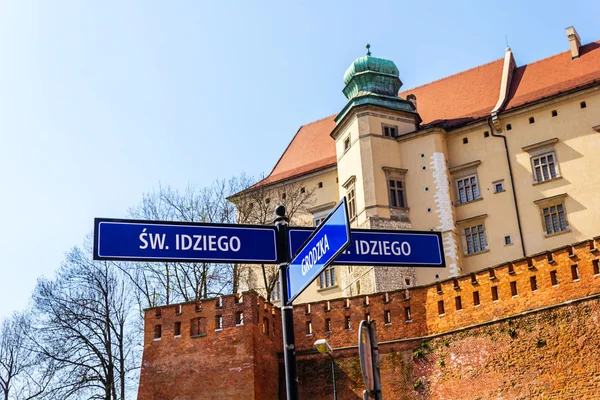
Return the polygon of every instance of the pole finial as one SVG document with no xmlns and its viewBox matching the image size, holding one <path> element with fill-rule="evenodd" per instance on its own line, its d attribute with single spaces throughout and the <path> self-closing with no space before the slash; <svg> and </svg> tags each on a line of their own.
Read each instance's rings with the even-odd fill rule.
<svg viewBox="0 0 600 400">
<path fill-rule="evenodd" d="M 367 43 L 366 46 L 367 52 L 367 56 L 371 56 L 370 47 L 371 47 L 369 43 Z"/>
</svg>

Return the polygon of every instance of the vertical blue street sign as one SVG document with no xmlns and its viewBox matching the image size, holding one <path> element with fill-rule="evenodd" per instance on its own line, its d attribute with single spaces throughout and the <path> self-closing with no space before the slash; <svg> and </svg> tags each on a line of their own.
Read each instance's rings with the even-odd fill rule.
<svg viewBox="0 0 600 400">
<path fill-rule="evenodd" d="M 328 266 L 351 244 L 351 234 L 346 201 L 344 197 L 317 229 L 313 231 L 295 257 L 287 267 L 287 295 L 288 303 L 290 303 Z"/>
</svg>

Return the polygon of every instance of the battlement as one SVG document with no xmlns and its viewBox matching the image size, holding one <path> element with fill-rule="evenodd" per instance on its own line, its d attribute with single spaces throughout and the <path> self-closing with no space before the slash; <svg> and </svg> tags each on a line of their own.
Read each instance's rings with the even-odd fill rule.
<svg viewBox="0 0 600 400">
<path fill-rule="evenodd" d="M 347 352 L 356 347 L 358 325 L 362 319 L 377 320 L 377 337 L 385 354 L 386 346 L 404 342 L 408 346 L 417 341 L 467 328 L 474 328 L 508 318 L 512 318 L 600 295 L 599 237 L 429 285 L 388 292 L 302 304 L 294 306 L 295 337 L 298 356 L 315 352 L 313 345 L 317 339 L 325 338 L 335 350 L 335 357 L 352 357 Z M 276 391 L 281 389 L 279 382 L 282 341 L 280 310 L 252 291 L 241 294 L 241 299 L 234 295 L 198 301 L 145 309 L 145 341 L 139 399 L 168 398 L 168 389 L 186 393 L 198 387 L 209 387 L 221 397 L 246 398 L 277 398 Z M 178 373 L 193 374 L 185 381 L 191 388 L 173 387 L 174 369 Z M 159 387 L 163 396 L 155 397 Z"/>
<path fill-rule="evenodd" d="M 600 237 L 481 270 L 476 272 L 424 286 L 384 293 L 356 296 L 349 298 L 303 304 L 294 307 L 295 335 L 298 350 L 312 351 L 314 340 L 325 337 L 334 348 L 356 346 L 358 325 L 363 318 L 377 321 L 377 335 L 380 342 L 392 341 L 426 337 L 478 325 L 583 298 L 600 293 L 600 274 L 599 265 L 600 251 L 597 247 Z"/>
<path fill-rule="evenodd" d="M 281 336 L 280 314 L 280 310 L 267 302 L 254 291 L 249 291 L 238 295 L 230 295 L 145 309 L 145 345 L 149 346 L 154 342 L 164 343 L 179 340 L 193 340 L 222 335 L 232 329 L 242 332 L 247 330 L 256 325 L 265 336 Z"/>
</svg>

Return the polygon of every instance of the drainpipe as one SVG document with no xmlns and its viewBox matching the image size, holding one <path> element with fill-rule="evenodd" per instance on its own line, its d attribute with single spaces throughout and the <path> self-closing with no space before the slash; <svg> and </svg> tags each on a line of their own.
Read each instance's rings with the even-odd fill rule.
<svg viewBox="0 0 600 400">
<path fill-rule="evenodd" d="M 522 232 L 521 222 L 517 200 L 515 186 L 510 158 L 510 154 L 508 148 L 506 136 L 494 133 L 496 132 L 492 124 L 492 118 L 488 118 L 487 121 L 491 131 L 491 136 L 496 137 L 503 138 L 506 155 L 509 172 L 510 181 L 512 188 L 513 199 L 515 208 L 518 227 L 521 244 L 522 249 L 523 257 L 526 257 L 526 252 L 525 248 L 524 239 Z M 497 114 L 493 116 L 497 118 Z"/>
</svg>

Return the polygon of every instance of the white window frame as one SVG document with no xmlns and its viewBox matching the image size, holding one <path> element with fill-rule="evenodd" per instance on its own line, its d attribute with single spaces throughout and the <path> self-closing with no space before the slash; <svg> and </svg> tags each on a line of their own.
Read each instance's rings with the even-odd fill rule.
<svg viewBox="0 0 600 400">
<path fill-rule="evenodd" d="M 570 232 L 571 228 L 568 219 L 568 213 L 566 203 L 567 193 L 557 195 L 547 198 L 537 200 L 534 202 L 539 208 L 541 220 L 542 230 L 544 237 L 549 237 L 565 233 Z M 546 217 L 548 216 L 552 225 L 550 231 L 548 226 Z M 558 222 L 558 230 L 554 229 Z M 552 217 L 556 215 L 556 220 Z"/>
<path fill-rule="evenodd" d="M 556 156 L 556 152 L 553 150 L 536 156 L 531 156 L 530 160 L 531 164 L 533 179 L 534 183 L 541 183 L 549 181 L 556 179 L 560 177 L 560 173 L 558 168 L 558 164 Z M 545 176 L 544 169 L 548 170 L 547 171 L 548 177 Z M 551 157 L 552 161 L 547 160 Z M 540 162 L 536 165 L 536 161 Z"/>
<path fill-rule="evenodd" d="M 457 204 L 464 204 L 472 202 L 481 199 L 481 193 L 478 178 L 476 173 L 472 174 L 456 178 L 455 177 L 455 182 L 457 197 Z M 465 190 L 465 201 L 462 200 L 461 195 L 461 189 Z M 465 185 L 461 188 L 460 183 L 464 181 L 468 181 L 468 185 Z M 468 192 L 472 193 L 471 194 L 471 199 L 469 200 Z M 471 182 L 474 178 L 475 182 Z"/>
<path fill-rule="evenodd" d="M 539 184 L 561 178 L 559 163 L 555 148 L 556 143 L 558 143 L 558 138 L 553 138 L 547 140 L 522 147 L 522 150 L 529 153 L 531 170 L 534 185 Z M 544 177 L 543 168 L 544 165 L 548 166 L 548 177 Z M 549 165 L 552 165 L 554 171 L 554 176 L 552 176 Z M 552 157 L 553 161 L 548 163 L 547 157 Z M 538 179 L 537 172 L 538 167 L 540 171 L 540 179 Z M 542 158 L 546 158 L 546 163 L 541 163 Z M 540 163 L 536 166 L 535 164 L 536 160 L 540 160 Z"/>
<path fill-rule="evenodd" d="M 481 221 L 468 226 L 463 228 L 465 234 L 466 248 L 467 255 L 471 255 L 487 251 L 488 247 L 487 240 L 485 234 L 485 224 Z"/>
<path fill-rule="evenodd" d="M 477 171 L 478 167 L 481 163 L 481 161 L 478 160 L 450 168 L 449 171 L 454 182 L 455 198 L 455 205 L 459 205 L 466 204 L 483 199 L 480 182 Z M 461 188 L 459 184 L 468 179 L 469 186 L 462 186 L 465 190 L 465 201 L 462 201 L 460 193 L 461 193 Z M 472 199 L 469 200 L 467 189 L 470 189 Z M 475 180 L 474 184 L 470 181 L 473 179 Z"/>
<path fill-rule="evenodd" d="M 320 273 L 319 278 L 319 289 L 329 289 L 337 286 L 337 280 L 335 266 L 330 266 Z"/>
<path fill-rule="evenodd" d="M 459 226 L 462 239 L 463 251 L 464 256 L 472 256 L 487 252 L 490 250 L 487 235 L 487 230 L 485 224 L 485 219 L 487 218 L 487 214 L 483 214 L 478 216 L 460 221 L 457 221 L 457 225 Z M 475 229 L 476 233 L 473 233 L 473 229 Z"/>
</svg>

